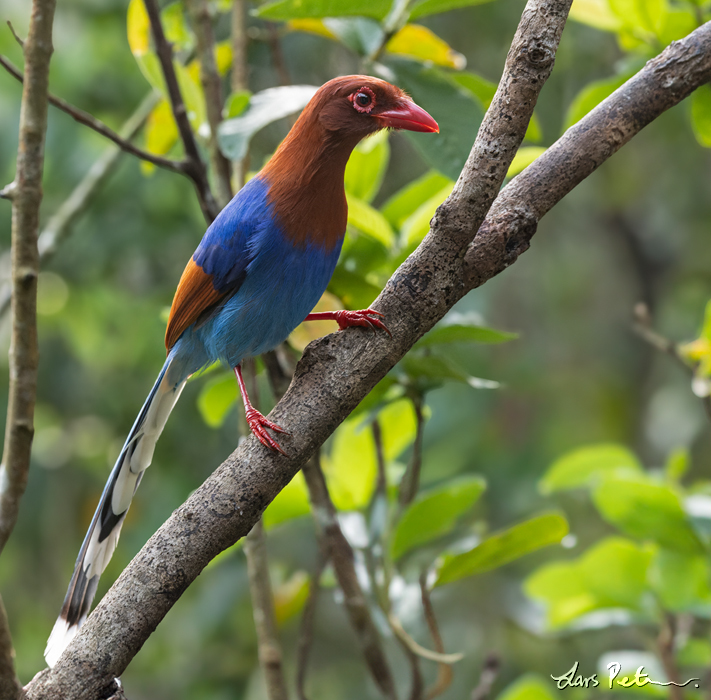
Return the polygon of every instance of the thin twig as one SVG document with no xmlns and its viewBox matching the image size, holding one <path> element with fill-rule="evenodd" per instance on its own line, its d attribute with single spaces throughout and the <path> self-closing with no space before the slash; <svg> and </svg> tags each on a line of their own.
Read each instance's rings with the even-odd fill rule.
<svg viewBox="0 0 711 700">
<path fill-rule="evenodd" d="M 137 147 L 124 137 L 114 131 L 105 124 L 88 113 L 72 105 L 61 98 L 49 94 L 48 99 L 52 105 L 69 115 L 77 122 L 90 128 L 110 140 L 126 152 L 159 167 L 178 173 L 188 175 L 185 163 L 165 158 L 152 154 Z M 4 67 L 6 71 L 20 82 L 24 81 L 23 73 L 12 64 L 8 59 L 0 55 L 0 65 Z"/>
<path fill-rule="evenodd" d="M 223 100 L 221 79 L 217 69 L 214 50 L 215 43 L 212 18 L 207 0 L 187 0 L 186 5 L 191 17 L 193 29 L 196 37 L 196 51 L 200 66 L 200 79 L 205 97 L 208 122 L 210 130 L 208 145 L 211 163 L 214 175 L 219 206 L 223 208 L 232 198 L 231 175 L 230 163 L 220 150 L 217 138 L 217 131 L 222 118 Z"/>
<path fill-rule="evenodd" d="M 7 20 L 7 24 L 11 33 L 16 41 L 20 47 L 24 49 L 24 40 L 19 36 L 10 20 Z"/>
<path fill-rule="evenodd" d="M 15 674 L 14 663 L 14 651 L 6 611 L 1 597 L 0 600 L 0 699 L 5 700 L 13 700 L 20 697 L 21 686 Z"/>
<path fill-rule="evenodd" d="M 316 568 L 310 579 L 308 596 L 304 608 L 300 624 L 297 645 L 297 662 L 296 683 L 298 700 L 307 700 L 305 689 L 308 666 L 308 660 L 313 640 L 314 623 L 322 576 L 329 559 L 328 553 L 320 551 Z"/>
<path fill-rule="evenodd" d="M 4 447 L 0 472 L 0 553 L 4 547 L 16 523 L 20 500 L 26 488 L 34 428 L 33 422 L 36 393 L 38 359 L 36 306 L 39 257 L 37 248 L 48 103 L 48 80 L 50 59 L 53 51 L 51 34 L 56 0 L 33 0 L 28 37 L 23 48 L 27 73 L 22 95 L 17 166 L 12 204 L 12 322 L 10 358 L 10 383 Z"/>
<path fill-rule="evenodd" d="M 94 195 L 113 171 L 123 150 L 116 146 L 109 146 L 92 166 L 87 174 L 77 185 L 69 196 L 60 206 L 47 223 L 39 236 L 38 243 L 40 263 L 43 264 L 53 256 L 61 242 L 71 233 L 73 224 L 86 208 Z M 123 126 L 120 133 L 122 138 L 129 140 L 133 138 L 143 125 L 158 99 L 158 95 L 151 91 Z M 9 283 L 0 290 L 0 318 L 8 311 L 11 299 L 11 291 Z M 9 268 L 9 252 L 0 259 L 0 269 Z"/>
<path fill-rule="evenodd" d="M 394 700 L 396 696 L 394 681 L 387 660 L 383 651 L 379 633 L 370 613 L 367 600 L 356 574 L 353 550 L 344 535 L 337 520 L 336 511 L 328 492 L 324 476 L 317 458 L 313 458 L 303 465 L 303 472 L 309 492 L 309 496 L 319 539 L 332 562 L 335 574 L 344 596 L 344 605 L 352 627 L 355 631 L 369 670 L 378 687 L 386 697 Z"/>
<path fill-rule="evenodd" d="M 164 34 L 157 0 L 143 0 L 150 22 L 152 35 L 170 99 L 174 118 L 182 141 L 186 159 L 186 171 L 193 180 L 196 188 L 200 205 L 207 222 L 211 223 L 216 217 L 219 212 L 219 207 L 210 188 L 204 164 L 200 156 L 196 140 L 189 123 L 186 109 L 179 86 L 174 66 L 172 49 Z"/>
<path fill-rule="evenodd" d="M 424 428 L 423 399 L 419 393 L 415 393 L 411 398 L 416 417 L 416 433 L 411 460 L 401 480 L 399 491 L 399 504 L 401 509 L 405 508 L 413 501 L 417 494 L 419 487 L 420 476 L 422 461 L 422 455 Z"/>
<path fill-rule="evenodd" d="M 483 665 L 482 671 L 478 685 L 473 690 L 469 700 L 488 700 L 490 696 L 494 684 L 498 676 L 501 664 L 498 654 L 490 653 L 486 658 Z"/>
<path fill-rule="evenodd" d="M 244 547 L 247 563 L 255 627 L 257 632 L 259 660 L 264 676 L 268 700 L 287 700 L 288 696 L 283 670 L 281 646 L 279 642 L 269 570 L 264 529 L 261 518 L 245 539 Z"/>
<path fill-rule="evenodd" d="M 640 338 L 656 349 L 670 356 L 687 371 L 694 377 L 695 372 L 695 367 L 687 362 L 680 352 L 677 344 L 661 335 L 653 330 L 651 315 L 647 306 L 642 303 L 635 305 L 634 312 L 635 321 L 633 328 Z M 711 396 L 708 395 L 700 397 L 706 414 L 711 421 Z"/>
<path fill-rule="evenodd" d="M 677 665 L 675 656 L 676 652 L 675 645 L 675 622 L 674 618 L 671 614 L 667 613 L 664 617 L 657 640 L 657 644 L 661 661 L 668 681 L 673 684 L 668 686 L 669 696 L 669 700 L 683 700 L 684 695 L 681 686 L 681 676 Z"/>
<path fill-rule="evenodd" d="M 277 25 L 272 22 L 266 22 L 267 32 L 267 40 L 272 56 L 272 60 L 278 76 L 281 85 L 291 85 L 291 80 L 281 46 L 279 31 Z"/>
<path fill-rule="evenodd" d="M 442 637 L 439 628 L 431 599 L 430 590 L 427 584 L 427 572 L 424 572 L 419 579 L 421 594 L 421 598 L 425 619 L 436 651 L 441 654 L 445 654 L 445 649 Z M 453 671 L 451 665 L 441 662 L 438 665 L 438 675 L 436 681 L 428 690 L 426 696 L 427 700 L 431 700 L 433 698 L 444 693 L 451 683 L 453 678 Z"/>
</svg>

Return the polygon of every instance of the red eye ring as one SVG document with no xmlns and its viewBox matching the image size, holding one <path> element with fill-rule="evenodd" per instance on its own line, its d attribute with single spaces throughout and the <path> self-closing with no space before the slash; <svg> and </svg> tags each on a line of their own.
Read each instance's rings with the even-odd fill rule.
<svg viewBox="0 0 711 700">
<path fill-rule="evenodd" d="M 376 102 L 376 98 L 374 93 L 368 86 L 363 86 L 349 96 L 355 110 L 361 113 L 370 113 L 375 106 Z"/>
</svg>

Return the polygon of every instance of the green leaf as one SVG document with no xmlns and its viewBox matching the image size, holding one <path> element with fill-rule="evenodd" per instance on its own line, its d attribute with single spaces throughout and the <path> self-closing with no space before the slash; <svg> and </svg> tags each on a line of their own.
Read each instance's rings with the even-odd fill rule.
<svg viewBox="0 0 711 700">
<path fill-rule="evenodd" d="M 379 211 L 375 209 L 365 202 L 351 195 L 347 195 L 348 209 L 348 224 L 354 227 L 364 234 L 380 243 L 389 250 L 395 245 L 395 234 L 387 220 Z"/>
<path fill-rule="evenodd" d="M 329 454 L 322 456 L 322 466 L 335 507 L 339 510 L 355 510 L 365 507 L 369 502 L 373 492 L 377 470 L 377 464 L 374 440 L 370 425 L 360 418 L 346 420 L 335 432 L 332 448 Z"/>
<path fill-rule="evenodd" d="M 264 19 L 279 20 L 287 20 L 301 18 L 318 18 L 329 17 L 362 16 L 378 19 L 384 19 L 389 12 L 391 4 L 390 0 L 281 0 L 261 6 L 254 14 Z"/>
<path fill-rule="evenodd" d="M 308 491 L 303 475 L 300 471 L 276 497 L 263 513 L 263 520 L 265 528 L 270 529 L 282 523 L 308 514 L 310 510 Z"/>
<path fill-rule="evenodd" d="M 711 148 L 711 86 L 705 85 L 698 88 L 691 96 L 691 118 L 692 126 L 696 139 L 702 146 Z"/>
<path fill-rule="evenodd" d="M 170 43 L 174 45 L 174 50 L 183 50 L 192 48 L 194 41 L 193 36 L 186 22 L 182 2 L 175 2 L 164 9 L 161 13 L 161 20 L 166 38 Z"/>
<path fill-rule="evenodd" d="M 452 323 L 440 325 L 434 328 L 418 341 L 415 347 L 419 348 L 442 344 L 465 342 L 471 342 L 489 344 L 496 344 L 510 341 L 518 338 L 518 334 L 488 328 L 483 326 Z"/>
<path fill-rule="evenodd" d="M 662 23 L 666 7 L 666 0 L 608 0 L 610 9 L 625 26 L 639 36 L 643 36 L 646 32 L 655 36 Z"/>
<path fill-rule="evenodd" d="M 415 501 L 404 511 L 394 531 L 391 544 L 391 556 L 395 561 L 412 549 L 448 534 L 454 529 L 458 520 L 474 506 L 486 487 L 485 481 L 479 477 L 469 477 L 449 483 L 445 486 L 430 491 L 417 497 Z"/>
<path fill-rule="evenodd" d="M 402 399 L 393 402 L 384 407 L 377 416 L 380 425 L 383 454 L 386 464 L 395 460 L 401 455 L 403 451 L 413 443 L 416 435 L 417 421 L 415 411 L 411 401 L 407 399 Z"/>
<path fill-rule="evenodd" d="M 223 112 L 223 119 L 229 119 L 240 116 L 245 110 L 249 104 L 252 93 L 248 90 L 241 90 L 234 92 L 227 98 Z"/>
<path fill-rule="evenodd" d="M 357 272 L 346 269 L 343 264 L 338 264 L 329 283 L 328 290 L 343 301 L 346 308 L 351 309 L 367 309 L 381 291 L 380 287 L 374 284 Z"/>
<path fill-rule="evenodd" d="M 608 0 L 574 0 L 570 10 L 569 17 L 574 20 L 592 27 L 605 31 L 616 32 L 621 28 L 622 24 L 620 20 L 610 7 Z"/>
<path fill-rule="evenodd" d="M 693 31 L 697 26 L 697 20 L 694 12 L 691 8 L 671 7 L 667 6 L 666 10 L 657 33 L 657 38 L 662 45 L 667 45 L 672 42 L 683 38 Z"/>
<path fill-rule="evenodd" d="M 531 519 L 485 539 L 470 551 L 454 555 L 446 555 L 439 569 L 435 586 L 438 586 L 501 567 L 527 554 L 549 545 L 559 543 L 569 531 L 568 524 L 565 518 L 558 514 L 545 514 Z"/>
<path fill-rule="evenodd" d="M 345 172 L 345 189 L 348 194 L 365 202 L 370 203 L 379 190 L 389 162 L 390 150 L 388 138 L 389 134 L 386 129 L 360 142 L 354 150 L 347 164 Z"/>
<path fill-rule="evenodd" d="M 660 548 L 652 561 L 649 572 L 649 581 L 652 588 L 657 594 L 664 609 L 674 612 L 693 612 L 694 608 L 703 605 L 709 605 L 711 601 L 711 591 L 708 584 L 710 570 L 706 556 L 701 555 L 691 556 L 678 552 Z"/>
<path fill-rule="evenodd" d="M 165 99 L 161 99 L 156 106 L 151 112 L 148 118 L 144 134 L 146 150 L 154 154 L 162 155 L 168 152 L 175 145 L 179 138 L 179 134 L 177 126 L 175 122 L 170 104 Z M 145 164 L 156 167 L 149 163 Z"/>
<path fill-rule="evenodd" d="M 205 423 L 212 428 L 217 428 L 221 427 L 228 412 L 235 406 L 238 399 L 237 386 L 234 376 L 230 373 L 222 373 L 205 382 L 198 396 L 197 403 L 198 409 Z"/>
<path fill-rule="evenodd" d="M 207 112 L 204 94 L 199 77 L 199 64 L 193 63 L 188 68 L 174 61 L 175 72 L 186 109 L 188 118 L 193 129 L 198 133 L 200 132 L 200 127 L 207 122 Z"/>
<path fill-rule="evenodd" d="M 578 448 L 565 454 L 554 462 L 548 469 L 540 482 L 539 487 L 542 493 L 549 494 L 558 491 L 590 486 L 607 473 L 614 473 L 621 471 L 641 472 L 642 468 L 634 454 L 626 448 L 620 445 L 612 443 L 602 443 Z"/>
<path fill-rule="evenodd" d="M 687 448 L 678 448 L 669 454 L 665 467 L 665 476 L 672 481 L 678 481 L 687 473 L 690 463 L 690 456 Z"/>
<path fill-rule="evenodd" d="M 394 228 L 399 230 L 405 221 L 416 212 L 424 200 L 428 200 L 449 185 L 453 185 L 453 181 L 434 170 L 430 171 L 410 183 L 391 196 L 380 210 Z"/>
<path fill-rule="evenodd" d="M 563 627 L 581 616 L 598 609 L 623 607 L 637 611 L 641 609 L 647 589 L 647 571 L 655 548 L 638 545 L 621 537 L 611 537 L 600 541 L 579 558 L 568 562 L 554 562 L 541 567 L 524 581 L 524 590 L 528 596 L 546 603 L 548 624 L 553 628 Z"/>
<path fill-rule="evenodd" d="M 550 689 L 550 683 L 538 676 L 533 674 L 528 674 L 511 683 L 498 697 L 497 700 L 558 700 Z"/>
<path fill-rule="evenodd" d="M 483 4 L 492 0 L 418 0 L 412 9 L 410 17 L 414 19 L 430 15 L 449 11 L 455 9 L 476 5 Z"/>
<path fill-rule="evenodd" d="M 400 54 L 424 62 L 430 62 L 435 65 L 462 70 L 466 64 L 466 57 L 454 50 L 443 40 L 428 28 L 418 24 L 407 24 L 395 34 L 386 45 L 386 50 L 394 54 Z"/>
<path fill-rule="evenodd" d="M 349 18 L 331 17 L 323 20 L 324 27 L 334 35 L 343 44 L 355 53 L 363 57 L 369 56 L 380 47 L 383 37 L 383 31 L 380 24 L 372 19 L 364 17 Z"/>
<path fill-rule="evenodd" d="M 223 154 L 228 158 L 234 161 L 241 161 L 246 155 L 250 140 L 254 134 L 265 126 L 277 120 L 300 111 L 304 108 L 316 91 L 316 87 L 305 85 L 295 85 L 270 88 L 257 93 L 252 96 L 249 107 L 241 116 L 224 121 L 220 125 L 218 129 L 218 141 Z"/>
<path fill-rule="evenodd" d="M 406 131 L 405 135 L 415 146 L 427 163 L 452 180 L 456 180 L 469 154 L 477 132 L 483 118 L 483 111 L 478 101 L 473 98 L 469 92 L 463 90 L 438 69 L 409 61 L 390 58 L 386 63 L 395 73 L 395 82 L 410 94 L 416 103 L 429 112 L 438 123 L 440 128 L 440 134 L 425 134 Z"/>
<path fill-rule="evenodd" d="M 414 249 L 423 239 L 429 231 L 431 220 L 438 208 L 452 192 L 454 184 L 451 180 L 444 187 L 422 203 L 408 219 L 403 224 L 401 230 L 401 237 L 404 245 L 407 250 Z"/>
<path fill-rule="evenodd" d="M 601 102 L 608 97 L 631 77 L 631 72 L 592 82 L 580 91 L 571 104 L 566 114 L 564 129 L 566 130 L 576 123 L 586 115 Z"/>
<path fill-rule="evenodd" d="M 425 391 L 439 386 L 446 381 L 455 381 L 466 384 L 477 389 L 496 389 L 500 386 L 498 382 L 474 377 L 455 366 L 451 361 L 440 356 L 429 354 L 425 355 L 417 352 L 409 352 L 398 365 L 411 380 L 416 380 L 421 390 Z"/>
<path fill-rule="evenodd" d="M 708 639 L 702 638 L 689 638 L 677 653 L 677 663 L 682 666 L 708 667 L 711 663 L 711 643 Z"/>
<path fill-rule="evenodd" d="M 656 483 L 644 475 L 620 474 L 608 473 L 593 492 L 593 501 L 603 518 L 630 536 L 645 539 L 651 539 L 663 546 L 677 551 L 694 554 L 703 552 L 703 547 L 685 514 L 679 495 L 667 485 Z"/>
<path fill-rule="evenodd" d="M 704 319 L 700 333 L 700 337 L 706 340 L 711 341 L 711 301 L 708 301 L 705 307 Z"/>
<path fill-rule="evenodd" d="M 547 150 L 545 147 L 521 147 L 519 149 L 514 157 L 507 173 L 507 177 L 511 178 L 525 169 Z"/>
</svg>

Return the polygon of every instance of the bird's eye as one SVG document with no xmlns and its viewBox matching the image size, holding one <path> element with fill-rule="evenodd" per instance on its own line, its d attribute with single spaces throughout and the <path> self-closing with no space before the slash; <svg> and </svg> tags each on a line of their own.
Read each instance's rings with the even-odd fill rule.
<svg viewBox="0 0 711 700">
<path fill-rule="evenodd" d="M 364 86 L 351 95 L 351 99 L 354 107 L 358 112 L 365 113 L 370 113 L 375 105 L 375 95 L 371 89 Z"/>
</svg>

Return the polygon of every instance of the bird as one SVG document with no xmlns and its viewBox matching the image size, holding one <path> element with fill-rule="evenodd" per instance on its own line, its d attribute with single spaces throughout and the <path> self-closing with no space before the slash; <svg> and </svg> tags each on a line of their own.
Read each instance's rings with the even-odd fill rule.
<svg viewBox="0 0 711 700">
<path fill-rule="evenodd" d="M 53 667 L 87 617 L 101 576 L 114 550 L 132 498 L 151 460 L 158 438 L 190 375 L 218 361 L 235 372 L 251 432 L 270 450 L 286 454 L 271 433 L 286 433 L 280 426 L 268 420 L 251 403 L 242 377 L 241 362 L 275 348 L 304 320 L 336 320 L 340 330 L 355 326 L 388 331 L 381 314 L 373 309 L 310 313 L 327 287 L 337 262 L 346 231 L 347 205 L 344 187 L 345 166 L 353 149 L 364 138 L 386 128 L 434 133 L 440 131 L 436 121 L 401 89 L 381 79 L 362 75 L 353 75 L 331 79 L 316 92 L 266 165 L 234 196 L 209 227 L 182 274 L 170 309 L 165 338 L 167 358 L 130 432 L 107 481 L 78 556 L 62 609 L 48 640 L 44 659 Z"/>
</svg>

